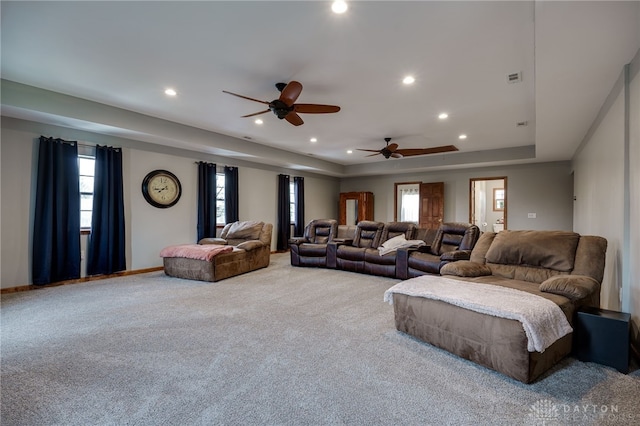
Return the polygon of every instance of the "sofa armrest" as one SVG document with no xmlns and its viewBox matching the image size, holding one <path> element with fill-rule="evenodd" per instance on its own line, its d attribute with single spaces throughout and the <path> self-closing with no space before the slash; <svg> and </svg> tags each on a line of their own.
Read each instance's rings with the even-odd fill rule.
<svg viewBox="0 0 640 426">
<path fill-rule="evenodd" d="M 492 274 L 491 269 L 486 265 L 466 260 L 457 261 L 448 263 L 441 267 L 440 272 L 441 275 L 448 275 L 464 277 L 470 277 L 487 276 Z"/>
<path fill-rule="evenodd" d="M 412 247 L 401 247 L 396 252 L 396 277 L 403 280 L 408 279 L 408 259 L 411 253 L 416 251 L 420 248 Z"/>
<path fill-rule="evenodd" d="M 293 237 L 288 240 L 289 245 L 299 245 L 304 243 L 308 243 L 309 241 L 307 238 L 303 237 Z"/>
<path fill-rule="evenodd" d="M 441 261 L 448 261 L 450 262 L 462 260 L 470 260 L 471 250 L 456 250 L 454 251 L 446 252 L 441 255 L 441 258 L 440 256 Z"/>
<path fill-rule="evenodd" d="M 219 238 L 203 238 L 197 242 L 199 243 L 197 244 L 203 245 L 210 244 L 223 245 L 227 245 L 227 241 L 225 239 Z"/>
<path fill-rule="evenodd" d="M 541 291 L 561 295 L 575 301 L 589 297 L 592 293 L 600 291 L 600 283 L 591 277 L 582 275 L 557 275 L 546 280 L 540 284 L 539 289 Z"/>
<path fill-rule="evenodd" d="M 332 269 L 337 269 L 337 249 L 339 245 L 343 245 L 344 243 L 334 240 L 327 243 L 326 250 L 326 267 Z"/>
<path fill-rule="evenodd" d="M 261 241 L 257 240 L 248 240 L 237 245 L 238 248 L 243 249 L 247 251 L 251 251 L 259 248 L 264 247 L 264 245 Z"/>
</svg>

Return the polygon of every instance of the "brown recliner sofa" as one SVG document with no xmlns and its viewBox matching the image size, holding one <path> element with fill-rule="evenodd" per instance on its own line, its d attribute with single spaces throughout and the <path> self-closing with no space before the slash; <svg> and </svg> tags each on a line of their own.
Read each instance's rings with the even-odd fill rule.
<svg viewBox="0 0 640 426">
<path fill-rule="evenodd" d="M 309 222 L 306 226 L 302 237 L 296 237 L 289 239 L 291 265 L 296 266 L 326 267 L 327 263 L 327 244 L 338 236 L 338 225 L 337 220 L 331 219 L 316 219 Z"/>
<path fill-rule="evenodd" d="M 181 278 L 213 282 L 269 266 L 270 261 L 271 245 L 273 225 L 269 223 L 251 221 L 228 223 L 223 229 L 219 238 L 204 238 L 199 241 L 199 245 L 211 244 L 232 246 L 232 251 L 218 254 L 210 261 L 185 257 L 163 257 L 164 270 L 167 275 Z"/>
<path fill-rule="evenodd" d="M 377 247 L 373 248 L 364 249 L 364 272 L 368 274 L 396 278 L 397 276 L 397 251 L 381 255 Z M 416 224 L 409 222 L 390 222 L 384 224 L 379 245 L 381 245 L 395 237 L 402 235 L 407 240 L 413 240 L 416 229 Z"/>
<path fill-rule="evenodd" d="M 333 241 L 328 244 L 327 249 L 327 267 L 330 268 L 363 273 L 364 269 L 365 253 L 367 248 L 378 248 L 384 226 L 384 222 L 368 221 L 362 221 L 357 224 L 354 238 L 353 240 Z"/>
<path fill-rule="evenodd" d="M 502 231 L 498 234 L 487 232 L 482 235 L 473 249 L 469 260 L 448 263 L 441 270 L 443 277 L 463 281 L 506 287 L 537 295 L 558 305 L 571 326 L 575 312 L 582 306 L 599 307 L 601 283 L 604 275 L 607 241 L 603 237 L 581 235 L 565 231 Z M 533 381 L 572 351 L 572 334 L 565 335 L 541 352 L 528 352 L 528 340 L 520 321 L 478 312 L 438 300 L 403 294 L 393 294 L 396 328 L 419 339 L 525 383 Z M 435 280 L 441 277 L 423 276 L 414 280 Z"/>
<path fill-rule="evenodd" d="M 469 259 L 471 252 L 480 235 L 479 227 L 468 223 L 451 222 L 440 225 L 431 244 L 415 249 L 411 248 L 398 249 L 396 278 L 405 279 L 427 274 L 440 274 L 440 269 L 449 262 Z"/>
</svg>

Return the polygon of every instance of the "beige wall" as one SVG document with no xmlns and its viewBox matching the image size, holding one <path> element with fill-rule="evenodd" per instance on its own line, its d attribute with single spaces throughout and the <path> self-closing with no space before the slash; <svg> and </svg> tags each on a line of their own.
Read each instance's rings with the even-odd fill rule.
<svg viewBox="0 0 640 426">
<path fill-rule="evenodd" d="M 2 137 L 0 146 L 2 203 L 1 207 L 1 240 L 0 263 L 1 289 L 25 285 L 31 283 L 31 226 L 33 218 L 34 171 L 35 163 L 34 148 L 40 135 L 52 136 L 89 143 L 97 143 L 123 147 L 123 172 L 124 182 L 127 270 L 135 270 L 161 266 L 160 249 L 166 245 L 194 242 L 196 237 L 197 215 L 197 168 L 194 161 L 206 161 L 239 166 L 239 214 L 241 220 L 262 220 L 276 224 L 277 208 L 277 174 L 282 173 L 305 177 L 306 218 L 323 217 L 337 217 L 337 195 L 339 191 L 339 179 L 266 166 L 233 163 L 228 159 L 182 150 L 174 149 L 70 129 L 2 117 Z M 154 208 L 144 200 L 141 191 L 141 183 L 146 174 L 154 169 L 165 169 L 171 171 L 180 179 L 183 191 L 180 201 L 173 207 L 166 209 Z M 82 237 L 82 249 L 86 251 L 86 237 Z M 275 233 L 272 239 L 272 249 L 275 249 Z M 82 276 L 86 267 L 82 261 Z"/>
<path fill-rule="evenodd" d="M 444 221 L 449 221 L 469 222 L 469 200 L 470 178 L 507 177 L 508 228 L 539 230 L 549 229 L 562 230 L 571 230 L 573 226 L 572 221 L 573 203 L 572 205 L 573 183 L 569 162 L 553 162 L 497 167 L 491 167 L 381 176 L 342 179 L 340 187 L 341 192 L 358 191 L 370 191 L 374 193 L 374 219 L 381 221 L 392 221 L 394 217 L 394 183 L 405 182 L 444 182 L 445 194 Z M 536 213 L 536 219 L 528 219 L 528 213 Z"/>
<path fill-rule="evenodd" d="M 629 192 L 629 229 L 628 270 L 627 275 L 628 285 L 623 288 L 623 311 L 632 313 L 634 326 L 632 327 L 633 339 L 640 347 L 640 278 L 640 229 L 640 179 L 640 49 L 634 60 L 629 67 L 629 124 Z M 637 15 L 640 23 L 640 8 Z M 640 45 L 640 28 L 638 32 Z"/>
<path fill-rule="evenodd" d="M 576 204 L 574 211 L 575 231 L 582 233 L 591 233 L 604 236 L 608 241 L 607 261 L 603 283 L 601 306 L 605 308 L 631 313 L 633 339 L 637 348 L 640 341 L 638 329 L 640 325 L 640 282 L 637 278 L 640 271 L 640 227 L 637 219 L 640 215 L 640 49 L 631 63 L 624 69 L 574 158 Z"/>
</svg>

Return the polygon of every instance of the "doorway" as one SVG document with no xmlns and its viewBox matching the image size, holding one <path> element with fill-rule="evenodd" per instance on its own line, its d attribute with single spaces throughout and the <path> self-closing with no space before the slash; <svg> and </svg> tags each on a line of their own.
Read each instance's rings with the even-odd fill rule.
<svg viewBox="0 0 640 426">
<path fill-rule="evenodd" d="M 469 203 L 470 209 L 469 222 L 479 227 L 482 232 L 499 232 L 507 228 L 507 176 L 501 176 L 499 177 L 470 178 L 470 198 Z"/>
<path fill-rule="evenodd" d="M 417 182 L 403 182 L 401 183 L 395 183 L 394 207 L 394 221 L 407 221 L 416 223 L 420 228 L 433 229 L 437 229 L 442 224 L 444 217 L 444 182 L 427 183 Z"/>
</svg>

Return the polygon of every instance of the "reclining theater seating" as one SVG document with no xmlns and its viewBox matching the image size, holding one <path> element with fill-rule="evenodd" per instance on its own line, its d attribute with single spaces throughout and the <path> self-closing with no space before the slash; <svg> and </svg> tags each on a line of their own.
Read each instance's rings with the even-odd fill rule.
<svg viewBox="0 0 640 426">
<path fill-rule="evenodd" d="M 291 265 L 296 266 L 303 266 L 326 267 L 327 251 L 327 244 L 338 236 L 338 225 L 337 220 L 331 219 L 317 219 L 311 221 L 306 225 L 303 237 L 295 237 L 290 239 L 289 242 L 291 261 Z"/>
<path fill-rule="evenodd" d="M 572 326 L 575 311 L 583 306 L 600 307 L 600 287 L 604 274 L 607 240 L 596 236 L 586 236 L 564 231 L 502 231 L 498 233 L 484 232 L 471 252 L 470 260 L 447 263 L 441 270 L 442 275 L 452 279 L 506 287 L 537 295 L 553 302 L 558 305 Z M 397 329 L 426 342 L 525 383 L 529 384 L 572 351 L 572 333 L 562 337 L 542 352 L 528 352 L 527 339 L 520 321 L 480 313 L 440 301 L 394 293 L 393 302 Z"/>
<path fill-rule="evenodd" d="M 223 229 L 219 238 L 203 238 L 197 244 L 213 244 L 234 246 L 231 252 L 217 254 L 211 261 L 181 257 L 164 257 L 163 261 L 165 273 L 170 276 L 189 279 L 213 282 L 269 266 L 273 225 L 269 223 L 248 221 L 227 224 Z"/>
<path fill-rule="evenodd" d="M 396 260 L 397 252 L 395 251 L 381 256 L 377 248 L 366 248 L 364 252 L 364 272 L 371 275 L 384 276 L 396 278 Z M 399 235 L 404 235 L 405 239 L 409 240 L 413 239 L 416 228 L 415 224 L 411 222 L 390 222 L 384 224 L 379 245 Z"/>
<path fill-rule="evenodd" d="M 383 222 L 367 221 L 362 221 L 357 224 L 355 235 L 353 240 L 335 241 L 329 243 L 327 247 L 327 267 L 337 269 L 355 272 L 364 272 L 365 252 L 367 248 L 376 248 L 379 246 L 384 224 Z"/>
<path fill-rule="evenodd" d="M 417 249 L 405 248 L 397 250 L 397 278 L 405 279 L 427 274 L 439 274 L 442 267 L 449 262 L 460 260 L 468 260 L 472 250 L 480 235 L 480 231 L 477 226 L 466 223 L 451 222 L 440 225 L 431 244 Z"/>
</svg>

